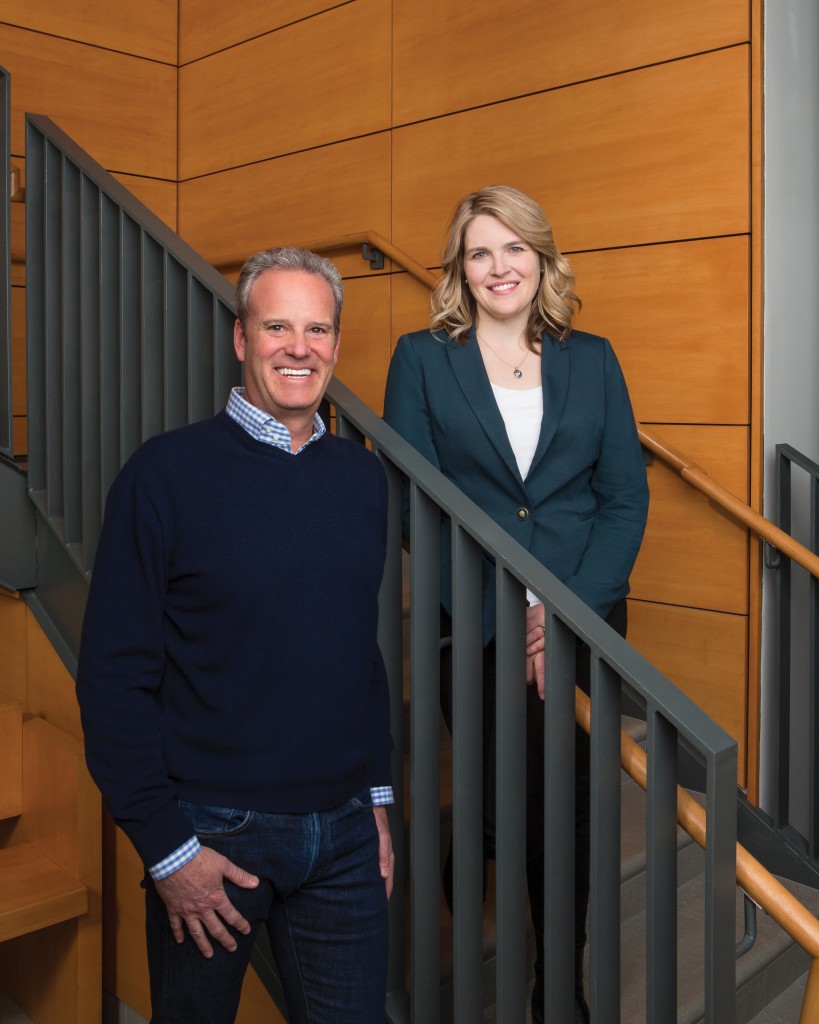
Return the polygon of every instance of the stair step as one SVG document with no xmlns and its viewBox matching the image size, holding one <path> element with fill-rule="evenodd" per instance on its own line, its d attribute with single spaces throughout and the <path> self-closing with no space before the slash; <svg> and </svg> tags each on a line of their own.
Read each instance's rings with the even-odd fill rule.
<svg viewBox="0 0 819 1024">
<path fill-rule="evenodd" d="M 757 939 L 752 949 L 736 962 L 737 994 L 737 1024 L 749 1024 L 759 1009 L 778 995 L 803 973 L 807 965 L 807 956 L 777 924 L 762 911 L 757 911 Z M 704 915 L 704 853 L 699 851 L 702 857 L 703 873 L 678 887 L 678 1024 L 700 1024 L 704 1019 L 703 973 Z M 635 1024 L 645 1021 L 645 912 L 624 923 L 621 933 L 621 1024 Z M 814 914 L 819 908 L 819 892 L 782 880 Z M 744 901 L 742 891 L 737 888 L 736 909 L 736 933 L 738 940 L 744 932 Z"/>
<path fill-rule="evenodd" d="M 22 844 L 0 850 L 0 877 L 2 884 L 0 891 L 0 942 L 61 922 L 81 916 L 88 912 L 88 894 L 86 886 L 43 854 L 32 844 Z"/>
<path fill-rule="evenodd" d="M 646 903 L 645 876 L 646 862 L 646 827 L 645 792 L 624 772 L 625 779 L 621 788 L 621 920 L 625 921 L 645 911 Z M 682 828 L 677 828 L 678 863 L 677 861 L 678 885 L 686 882 L 697 875 L 702 869 L 702 851 Z"/>
<path fill-rule="evenodd" d="M 801 1008 L 808 976 L 807 972 L 801 975 L 782 993 L 755 1016 L 751 1020 L 748 1024 L 795 1024 L 800 1020 Z"/>
</svg>

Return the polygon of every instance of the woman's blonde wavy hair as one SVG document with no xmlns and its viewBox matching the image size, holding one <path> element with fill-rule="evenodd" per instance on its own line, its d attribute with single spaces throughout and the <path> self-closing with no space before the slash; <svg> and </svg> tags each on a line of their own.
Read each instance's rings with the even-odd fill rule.
<svg viewBox="0 0 819 1024">
<path fill-rule="evenodd" d="M 574 292 L 575 275 L 568 261 L 559 251 L 554 241 L 551 227 L 540 205 L 524 193 L 510 186 L 492 185 L 464 197 L 456 206 L 447 229 L 442 256 L 443 275 L 433 289 L 430 301 L 432 331 L 442 330 L 461 343 L 475 321 L 476 303 L 465 281 L 463 252 L 465 231 L 471 220 L 481 214 L 494 216 L 539 254 L 542 273 L 540 287 L 531 308 L 527 329 L 526 344 L 534 350 L 544 331 L 557 340 L 565 340 L 571 331 L 574 317 L 581 307 L 581 301 Z"/>
</svg>

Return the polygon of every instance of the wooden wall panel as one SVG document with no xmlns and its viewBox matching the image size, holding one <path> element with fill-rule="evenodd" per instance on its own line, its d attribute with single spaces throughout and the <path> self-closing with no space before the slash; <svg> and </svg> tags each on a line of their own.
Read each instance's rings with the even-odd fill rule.
<svg viewBox="0 0 819 1024">
<path fill-rule="evenodd" d="M 208 260 L 236 254 L 246 255 L 268 246 L 297 243 L 368 228 L 390 236 L 390 137 L 388 132 L 252 165 L 179 184 L 179 233 Z M 358 254 L 331 254 L 344 273 L 359 273 L 367 267 Z"/>
<path fill-rule="evenodd" d="M 407 274 L 395 274 L 392 280 L 392 304 L 391 337 L 393 350 L 399 337 L 403 334 L 428 328 L 430 324 L 429 300 L 430 290 Z"/>
<path fill-rule="evenodd" d="M 542 202 L 550 216 L 560 247 L 567 252 L 748 232 L 749 226 L 749 116 L 747 47 L 737 47 L 394 130 L 393 135 L 393 241 L 426 266 L 437 265 L 440 237 L 455 202 L 467 191 L 498 181 L 518 186 Z"/>
<path fill-rule="evenodd" d="M 179 12 L 179 64 L 183 65 L 202 57 L 344 4 L 349 0 L 276 0 L 275 4 L 267 0 L 248 0 L 240 5 L 224 5 L 211 0 L 178 0 Z"/>
<path fill-rule="evenodd" d="M 61 37 L 176 65 L 177 56 L 177 0 L 112 0 L 102 3 L 89 2 L 68 4 L 63 0 L 2 0 L 2 21 L 49 35 Z"/>
<path fill-rule="evenodd" d="M 626 375 L 637 420 L 655 423 L 747 424 L 749 420 L 749 256 L 747 236 L 742 236 L 664 245 L 581 253 L 570 256 L 578 277 L 577 289 L 584 304 L 576 326 L 610 338 Z"/>
<path fill-rule="evenodd" d="M 0 50 L 5 68 L 12 74 L 12 147 L 16 156 L 24 153 L 24 111 L 46 114 L 107 169 L 176 180 L 176 68 L 125 54 L 60 39 L 0 24 Z"/>
<path fill-rule="evenodd" d="M 658 460 L 654 460 L 647 473 L 651 494 L 648 525 L 640 553 L 631 578 L 632 596 L 644 600 L 740 614 L 747 614 L 748 551 L 747 530 L 719 512 L 701 495 L 693 490 Z M 661 425 L 655 429 L 661 437 L 702 465 L 710 475 L 743 500 L 748 500 L 748 431 L 746 427 L 673 426 Z"/>
<path fill-rule="evenodd" d="M 266 35 L 179 69 L 180 179 L 184 179 L 390 128 L 390 33 L 389 6 L 381 0 L 360 0 Z"/>
<path fill-rule="evenodd" d="M 74 681 L 34 617 L 30 612 L 26 620 L 27 662 L 27 710 L 49 722 L 70 735 L 81 739 L 82 731 Z"/>
<path fill-rule="evenodd" d="M 28 455 L 27 426 L 27 418 L 23 416 L 15 416 L 13 425 L 14 435 L 14 456 L 21 457 Z"/>
<path fill-rule="evenodd" d="M 591 0 L 579 6 L 574 0 L 557 0 L 517 5 L 512 17 L 500 15 L 494 0 L 394 0 L 394 117 L 397 125 L 606 75 L 735 44 L 749 40 L 748 0 L 668 0 L 660 5 L 653 0 Z"/>
<path fill-rule="evenodd" d="M 380 415 L 383 411 L 383 392 L 391 352 L 390 335 L 390 274 L 381 277 L 355 278 L 344 280 L 344 302 L 342 314 L 342 343 L 335 375 Z"/>
<path fill-rule="evenodd" d="M 0 689 L 4 697 L 19 699 L 25 709 L 26 703 L 26 674 L 27 670 L 26 627 L 27 606 L 17 595 L 0 588 L 0 650 L 2 657 L 0 664 Z"/>
<path fill-rule="evenodd" d="M 177 223 L 177 185 L 175 181 L 167 181 L 118 173 L 113 175 L 120 182 L 166 224 L 175 232 Z"/>
<path fill-rule="evenodd" d="M 629 642 L 737 740 L 739 765 L 738 782 L 744 784 L 745 772 L 747 629 L 747 617 L 634 601 L 629 601 Z"/>
</svg>

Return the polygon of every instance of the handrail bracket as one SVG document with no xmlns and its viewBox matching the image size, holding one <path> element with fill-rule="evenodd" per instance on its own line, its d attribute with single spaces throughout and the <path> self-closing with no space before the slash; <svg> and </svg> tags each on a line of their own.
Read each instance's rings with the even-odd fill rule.
<svg viewBox="0 0 819 1024">
<path fill-rule="evenodd" d="M 363 260 L 368 261 L 372 270 L 382 270 L 384 267 L 384 254 L 381 250 L 367 242 L 361 242 L 361 255 Z"/>
</svg>

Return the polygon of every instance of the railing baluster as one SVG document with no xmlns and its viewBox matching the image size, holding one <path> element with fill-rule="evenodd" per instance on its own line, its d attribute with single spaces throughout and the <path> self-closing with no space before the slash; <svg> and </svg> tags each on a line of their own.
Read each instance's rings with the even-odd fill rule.
<svg viewBox="0 0 819 1024">
<path fill-rule="evenodd" d="M 574 1017 L 575 937 L 574 902 L 575 842 L 575 714 L 576 640 L 573 631 L 547 607 L 546 660 L 544 798 L 545 899 L 544 922 L 546 1020 L 569 1021 Z"/>
<path fill-rule="evenodd" d="M 410 988 L 411 1020 L 437 1024 L 440 1019 L 440 989 L 439 980 L 441 953 L 439 922 L 440 906 L 440 822 L 441 784 L 440 761 L 440 548 L 441 522 L 438 507 L 419 487 L 411 486 L 410 491 L 410 525 L 412 540 L 410 555 L 410 645 L 409 652 L 410 686 Z"/>
<path fill-rule="evenodd" d="M 455 1024 L 468 1024 L 481 1019 L 483 1008 L 482 964 L 483 960 L 483 837 L 482 662 L 482 549 L 463 528 L 452 523 L 453 727 L 453 884 L 454 902 L 453 925 L 453 952 Z"/>
<path fill-rule="evenodd" d="M 591 870 L 590 933 L 595 939 L 590 945 L 589 1003 L 593 1019 L 601 1024 L 620 1024 L 620 911 L 621 887 L 619 850 L 621 845 L 621 789 L 620 758 L 621 702 L 619 677 L 605 662 L 592 656 L 590 676 L 591 706 Z"/>
<path fill-rule="evenodd" d="M 496 1000 L 498 1024 L 519 1024 L 526 1016 L 526 791 L 526 744 L 519 739 L 526 734 L 525 637 L 525 587 L 511 574 L 503 568 L 497 570 L 496 769 L 496 834 L 497 856 L 496 879 L 496 925 L 497 945 Z"/>
<path fill-rule="evenodd" d="M 656 707 L 649 706 L 648 715 L 648 755 L 646 905 L 646 992 L 648 1024 L 661 1024 L 676 1019 L 677 1003 L 677 854 L 676 833 L 677 737 L 674 728 Z"/>
<path fill-rule="evenodd" d="M 735 1020 L 736 1008 L 735 951 L 736 847 L 736 798 L 737 752 L 735 747 L 708 756 L 706 799 L 707 826 L 705 880 L 705 1023 L 712 1024 Z"/>
</svg>

